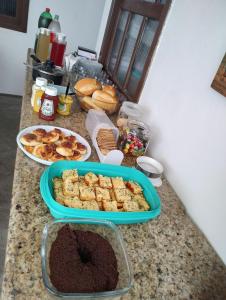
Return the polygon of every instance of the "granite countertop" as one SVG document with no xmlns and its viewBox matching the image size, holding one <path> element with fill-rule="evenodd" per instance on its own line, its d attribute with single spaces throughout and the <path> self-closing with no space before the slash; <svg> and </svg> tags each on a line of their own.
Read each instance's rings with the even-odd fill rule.
<svg viewBox="0 0 226 300">
<path fill-rule="evenodd" d="M 202 234 L 187 215 L 179 199 L 166 180 L 164 179 L 163 184 L 158 190 L 162 203 L 162 211 L 159 217 L 145 224 L 129 225 L 119 225 L 124 238 L 134 274 L 134 285 L 128 294 L 122 297 L 123 300 L 150 299 L 226 299 L 226 268 Z M 12 199 L 10 217 L 4 276 L 2 290 L 2 300 L 14 299 L 45 300 L 50 298 L 42 282 L 40 249 L 41 237 L 44 225 L 52 219 L 50 214 L 39 193 L 39 183 L 40 177 L 45 167 L 33 161 L 27 157 L 18 149 L 16 158 Z M 22 107 L 20 129 L 33 125 L 49 123 L 41 120 L 32 111 L 30 104 L 31 88 L 32 82 L 28 73 L 27 75 Z M 88 134 L 84 128 L 85 112 L 80 112 L 68 117 L 57 117 L 54 125 L 74 130 L 90 141 Z M 93 149 L 90 160 L 98 161 L 96 153 Z M 126 164 L 131 165 L 131 161 L 127 159 Z"/>
</svg>

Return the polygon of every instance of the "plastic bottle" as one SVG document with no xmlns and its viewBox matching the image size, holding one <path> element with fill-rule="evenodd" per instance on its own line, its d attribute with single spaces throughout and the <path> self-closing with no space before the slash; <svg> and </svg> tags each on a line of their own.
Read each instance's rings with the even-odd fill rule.
<svg viewBox="0 0 226 300">
<path fill-rule="evenodd" d="M 41 98 L 46 88 L 47 84 L 47 79 L 41 77 L 37 77 L 36 80 L 35 84 L 32 87 L 32 91 L 31 104 L 35 112 L 39 112 L 40 107 L 41 103 Z"/>
<path fill-rule="evenodd" d="M 45 62 L 48 58 L 49 53 L 50 35 L 50 31 L 48 29 L 44 28 L 40 28 L 40 31 L 37 44 L 36 56 L 43 62 Z"/>
<path fill-rule="evenodd" d="M 44 94 L 42 95 L 41 102 L 41 106 L 39 112 L 39 118 L 49 121 L 53 121 L 55 119 L 56 111 L 57 113 L 58 102 L 57 89 L 53 87 L 47 87 Z"/>
<path fill-rule="evenodd" d="M 53 61 L 56 66 L 61 66 L 63 65 L 63 61 L 66 45 L 66 35 L 61 33 L 58 33 L 55 38 L 52 44 L 51 54 L 50 56 L 50 60 Z"/>
<path fill-rule="evenodd" d="M 57 15 L 56 14 L 53 20 L 52 20 L 48 27 L 48 29 L 52 32 L 59 33 L 61 32 L 61 28 L 59 20 L 59 16 Z"/>
<path fill-rule="evenodd" d="M 42 13 L 41 14 L 39 18 L 38 25 L 39 28 L 48 28 L 50 23 L 51 23 L 52 19 L 52 14 L 51 16 L 50 10 L 49 8 L 45 8 L 47 9 Z"/>
</svg>

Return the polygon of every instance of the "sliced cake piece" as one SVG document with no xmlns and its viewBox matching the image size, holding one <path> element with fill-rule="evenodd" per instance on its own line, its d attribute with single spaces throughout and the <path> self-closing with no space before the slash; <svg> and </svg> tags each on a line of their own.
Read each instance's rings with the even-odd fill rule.
<svg viewBox="0 0 226 300">
<path fill-rule="evenodd" d="M 142 190 L 141 186 L 137 183 L 132 181 L 128 181 L 126 184 L 127 187 L 131 190 L 133 194 L 139 194 L 143 191 Z"/>
<path fill-rule="evenodd" d="M 120 189 L 116 188 L 118 189 L 114 189 L 114 192 L 117 202 L 122 202 L 129 201 L 131 200 L 131 196 L 129 191 L 126 189 L 122 189 L 118 188 Z"/>
<path fill-rule="evenodd" d="M 96 198 L 95 194 L 94 189 L 93 187 L 85 186 L 79 186 L 80 198 L 83 201 L 88 201 L 95 200 Z"/>
<path fill-rule="evenodd" d="M 125 189 L 125 187 L 126 187 L 122 177 L 116 177 L 112 178 L 112 184 L 114 189 Z"/>
<path fill-rule="evenodd" d="M 103 203 L 103 207 L 105 211 L 114 211 L 114 212 L 118 211 L 117 204 L 117 202 L 115 201 L 108 201 L 104 200 Z"/>
<path fill-rule="evenodd" d="M 124 201 L 123 205 L 123 209 L 128 212 L 140 211 L 139 210 L 139 206 L 137 202 L 135 201 L 131 201 L 131 200 L 129 201 Z"/>
<path fill-rule="evenodd" d="M 68 177 L 73 177 L 74 181 L 78 181 L 78 174 L 76 169 L 72 169 L 74 170 L 67 170 L 63 171 L 62 175 L 62 179 L 64 180 Z"/>
<path fill-rule="evenodd" d="M 98 182 L 98 178 L 94 173 L 91 172 L 87 173 L 84 177 L 85 183 L 90 186 L 92 186 Z"/>
<path fill-rule="evenodd" d="M 105 200 L 110 201 L 111 199 L 111 197 L 108 189 L 104 189 L 100 187 L 96 187 L 95 189 L 96 193 L 96 200 L 99 201 Z"/>
<path fill-rule="evenodd" d="M 111 189 L 112 187 L 112 183 L 110 178 L 105 176 L 99 175 L 99 186 L 103 188 Z"/>
</svg>

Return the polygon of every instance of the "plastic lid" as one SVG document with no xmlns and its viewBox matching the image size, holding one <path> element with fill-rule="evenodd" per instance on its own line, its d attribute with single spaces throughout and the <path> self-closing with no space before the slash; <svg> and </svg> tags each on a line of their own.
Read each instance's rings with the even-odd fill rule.
<svg viewBox="0 0 226 300">
<path fill-rule="evenodd" d="M 54 87 L 50 87 L 48 85 L 45 91 L 45 95 L 46 94 L 50 96 L 57 96 L 57 89 Z"/>
<path fill-rule="evenodd" d="M 50 8 L 46 8 L 46 12 L 50 12 Z"/>
<path fill-rule="evenodd" d="M 43 86 L 47 86 L 47 79 L 41 77 L 37 77 L 36 80 L 36 85 L 42 87 Z"/>
</svg>

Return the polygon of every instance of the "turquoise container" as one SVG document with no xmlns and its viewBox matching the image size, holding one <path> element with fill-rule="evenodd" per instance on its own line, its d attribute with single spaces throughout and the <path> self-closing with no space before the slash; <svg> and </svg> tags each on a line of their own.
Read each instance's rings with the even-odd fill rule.
<svg viewBox="0 0 226 300">
<path fill-rule="evenodd" d="M 102 220 L 109 220 L 116 224 L 122 224 L 143 223 L 158 216 L 161 210 L 161 206 L 160 199 L 155 189 L 147 177 L 141 172 L 133 168 L 93 162 L 60 161 L 54 163 L 43 172 L 40 181 L 40 191 L 43 199 L 50 211 L 51 215 L 55 218 L 92 218 Z M 53 187 L 53 178 L 61 176 L 63 171 L 69 169 L 77 169 L 79 175 L 84 175 L 90 171 L 96 174 L 101 174 L 105 176 L 114 177 L 121 176 L 125 181 L 131 180 L 140 184 L 143 189 L 144 195 L 151 208 L 149 211 L 139 212 L 111 212 L 88 210 L 84 210 L 66 207 L 60 204 L 54 200 Z"/>
</svg>

